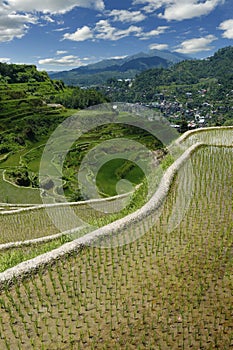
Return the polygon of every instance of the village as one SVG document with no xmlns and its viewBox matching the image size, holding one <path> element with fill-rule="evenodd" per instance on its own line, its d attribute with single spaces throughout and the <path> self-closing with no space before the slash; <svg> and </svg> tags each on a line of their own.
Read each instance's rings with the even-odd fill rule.
<svg viewBox="0 0 233 350">
<path fill-rule="evenodd" d="M 150 108 L 159 110 L 170 122 L 172 127 L 176 128 L 178 131 L 183 132 L 197 128 L 222 125 L 228 125 L 231 116 L 233 112 L 233 90 L 225 94 L 225 96 L 218 101 L 213 98 L 213 88 L 203 88 L 199 89 L 195 85 L 191 87 L 187 85 L 183 87 L 167 86 L 162 88 L 157 92 L 149 95 L 145 89 L 143 94 L 138 100 L 133 102 L 144 106 Z M 110 98 L 130 103 L 130 90 L 134 80 L 128 79 L 117 79 L 117 83 L 106 86 L 102 86 L 100 90 L 104 91 Z M 218 84 L 217 88 L 221 88 L 220 84 Z M 125 97 L 125 96 L 128 96 L 128 102 Z"/>
</svg>

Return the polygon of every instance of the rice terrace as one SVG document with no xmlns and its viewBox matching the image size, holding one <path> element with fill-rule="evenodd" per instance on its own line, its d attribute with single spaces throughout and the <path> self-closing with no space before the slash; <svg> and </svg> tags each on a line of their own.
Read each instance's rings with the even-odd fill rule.
<svg viewBox="0 0 233 350">
<path fill-rule="evenodd" d="M 59 202 L 62 196 L 57 187 L 55 192 L 48 186 L 42 187 L 51 201 L 47 203 L 38 202 L 34 194 L 38 189 L 16 187 L 20 191 L 32 192 L 32 202 L 26 203 L 24 193 L 21 202 L 2 201 L 0 219 L 1 234 L 0 281 L 0 349 L 178 349 L 229 349 L 233 347 L 232 259 L 233 253 L 233 195 L 232 191 L 233 173 L 233 127 L 215 127 L 186 132 L 176 142 L 179 147 L 178 154 L 171 159 L 165 154 L 160 162 L 164 170 L 158 177 L 158 182 L 151 197 L 147 199 L 145 193 L 150 185 L 144 183 L 139 172 L 128 163 L 112 163 L 128 175 L 132 170 L 137 176 L 134 193 L 118 194 L 105 186 L 100 191 L 105 191 L 103 198 L 96 201 L 102 208 L 111 209 L 113 199 L 130 200 L 120 212 L 95 210 L 91 204 L 96 200 L 73 201 L 70 197 L 69 207 L 80 219 L 89 224 L 85 227 L 72 225 L 62 232 L 51 219 L 48 211 L 55 211 L 62 222 L 66 214 L 67 203 Z M 75 187 L 76 178 L 71 176 L 72 169 L 68 164 L 77 165 L 71 149 L 63 164 L 67 182 L 63 182 L 65 194 L 69 197 Z M 105 171 L 110 171 L 108 165 L 99 176 L 99 183 L 105 183 Z M 30 157 L 31 166 L 38 172 L 38 164 Z M 3 186 L 12 186 L 11 182 L 2 176 Z M 117 127 L 114 132 L 124 134 L 124 130 Z M 183 213 L 180 218 L 174 210 L 178 208 Z M 39 144 L 32 152 L 41 153 Z M 53 165 L 59 165 L 55 156 Z M 27 162 L 27 154 L 22 155 Z"/>
<path fill-rule="evenodd" d="M 232 0 L 48 0 L 44 1 L 2 0 L 0 6 L 0 292 L 0 350 L 233 350 L 233 44 L 233 23 Z"/>
<path fill-rule="evenodd" d="M 159 111 L 136 103 L 109 103 L 98 91 L 67 87 L 60 81 L 51 81 L 44 72 L 39 73 L 34 66 L 15 66 L 0 64 L 2 70 L 12 69 L 12 83 L 4 80 L 0 83 L 0 142 L 0 349 L 185 349 L 229 349 L 233 347 L 232 270 L 233 244 L 232 240 L 233 218 L 232 168 L 233 164 L 233 126 L 226 126 L 198 128 L 179 134 Z M 22 71 L 32 77 L 21 84 Z"/>
</svg>

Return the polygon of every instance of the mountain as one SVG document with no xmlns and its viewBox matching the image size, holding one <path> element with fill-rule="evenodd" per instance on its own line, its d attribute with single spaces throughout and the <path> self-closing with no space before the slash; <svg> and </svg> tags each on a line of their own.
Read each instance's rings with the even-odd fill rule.
<svg viewBox="0 0 233 350">
<path fill-rule="evenodd" d="M 180 54 L 167 51 L 162 51 L 153 49 L 146 53 L 141 52 L 137 54 L 117 59 L 108 59 L 100 61 L 96 63 L 72 69 L 68 71 L 54 72 L 48 72 L 51 79 L 63 80 L 66 85 L 76 85 L 85 86 L 96 85 L 105 83 L 109 78 L 126 79 L 135 77 L 139 73 L 151 68 L 158 67 L 167 68 L 176 63 L 189 58 L 190 57 Z"/>
<path fill-rule="evenodd" d="M 122 81 L 113 79 L 99 89 L 112 101 L 150 103 L 152 102 L 161 103 L 161 99 L 168 101 L 168 110 L 175 100 L 192 110 L 204 108 L 203 115 L 208 114 L 206 108 L 213 111 L 212 119 L 218 123 L 222 124 L 228 119 L 232 120 L 233 102 L 233 46 L 229 46 L 219 50 L 212 56 L 205 59 L 185 60 L 172 65 L 167 68 L 154 68 L 144 71 L 137 75 L 132 82 Z M 176 111 L 176 106 L 174 105 L 174 111 L 174 115 Z"/>
<path fill-rule="evenodd" d="M 162 50 L 153 49 L 149 51 L 149 56 L 157 56 L 167 60 L 173 63 L 177 63 L 184 60 L 191 59 L 189 56 L 175 52 L 171 52 L 167 50 L 161 51 Z"/>
</svg>

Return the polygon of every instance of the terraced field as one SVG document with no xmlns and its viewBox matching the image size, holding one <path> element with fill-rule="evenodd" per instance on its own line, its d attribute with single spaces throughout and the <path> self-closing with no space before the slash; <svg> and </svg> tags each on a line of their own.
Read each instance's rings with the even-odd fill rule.
<svg viewBox="0 0 233 350">
<path fill-rule="evenodd" d="M 195 136 L 194 142 L 200 140 L 198 135 L 209 145 L 200 147 L 192 154 L 188 167 L 182 166 L 175 177 L 160 215 L 150 214 L 150 225 L 146 220 L 142 220 L 138 228 L 141 232 L 140 238 L 127 244 L 113 248 L 103 248 L 89 244 L 79 244 L 79 240 L 64 245 L 71 248 L 70 252 L 49 264 L 19 279 L 11 280 L 11 284 L 3 283 L 4 274 L 0 274 L 1 282 L 0 349 L 149 349 L 211 349 L 228 350 L 233 348 L 233 283 L 232 273 L 233 241 L 233 220 L 232 191 L 233 175 L 232 128 L 225 131 L 216 129 L 190 135 L 184 142 L 193 142 L 190 138 Z M 177 222 L 182 197 L 180 191 L 180 181 L 185 188 L 184 178 L 189 178 L 190 199 L 181 219 Z M 127 236 L 135 236 L 134 227 L 127 226 Z"/>
<path fill-rule="evenodd" d="M 41 147 L 47 140 L 54 128 L 66 118 L 74 113 L 73 109 L 68 110 L 62 107 L 58 108 L 53 108 L 48 102 L 51 95 L 57 95 L 56 83 L 49 80 L 40 82 L 10 84 L 4 83 L 0 83 L 0 121 L 1 119 L 0 131 L 0 202 L 7 203 L 35 204 L 42 203 L 39 190 L 31 187 L 14 186 L 7 175 L 8 171 L 20 170 L 25 168 L 24 157 L 28 152 Z M 34 163 L 28 173 L 32 179 L 36 175 L 36 167 Z"/>
</svg>

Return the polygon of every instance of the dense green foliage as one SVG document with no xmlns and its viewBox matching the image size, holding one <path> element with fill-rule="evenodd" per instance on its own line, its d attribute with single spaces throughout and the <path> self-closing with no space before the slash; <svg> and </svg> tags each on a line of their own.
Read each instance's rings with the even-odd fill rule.
<svg viewBox="0 0 233 350">
<path fill-rule="evenodd" d="M 0 129 L 0 154 L 3 154 L 20 149 L 29 143 L 33 143 L 39 140 L 50 132 L 68 115 L 72 114 L 73 110 L 67 112 L 65 108 L 72 109 L 84 108 L 107 101 L 102 94 L 93 90 L 83 90 L 79 88 L 73 88 L 65 87 L 63 81 L 51 80 L 46 73 L 37 71 L 36 67 L 32 65 L 23 65 L 0 63 L 0 118 L 1 122 Z"/>
<path fill-rule="evenodd" d="M 43 146 L 54 129 L 66 118 L 75 113 L 77 109 L 89 107 L 95 104 L 99 104 L 106 101 L 103 95 L 93 89 L 85 90 L 78 88 L 66 87 L 62 81 L 54 80 L 54 81 L 49 78 L 46 72 L 38 72 L 35 66 L 10 64 L 0 63 L 0 155 L 1 181 L 1 201 L 23 203 L 27 200 L 32 203 L 40 201 L 39 192 L 32 189 L 38 186 L 38 174 L 41 154 L 43 150 Z M 15 187 L 11 183 L 21 187 L 21 193 L 19 188 Z"/>
<path fill-rule="evenodd" d="M 181 85 L 189 85 L 204 82 L 205 79 L 209 80 L 215 78 L 218 84 L 222 84 L 222 88 L 216 91 L 215 97 L 219 96 L 219 92 L 227 88 L 229 90 L 233 89 L 233 47 L 226 47 L 218 51 L 210 58 L 203 60 L 185 60 L 167 69 L 160 68 L 148 70 L 137 76 L 132 87 L 137 92 L 146 93 L 148 97 L 151 92 L 153 92 L 153 86 L 155 89 L 159 86 L 172 84 Z"/>
<path fill-rule="evenodd" d="M 7 74 L 11 79 L 3 79 L 0 85 L 0 167 L 4 170 L 1 174 L 4 191 L 2 191 L 1 200 L 12 202 L 12 197 L 9 187 L 12 183 L 17 186 L 26 187 L 23 191 L 39 187 L 38 178 L 39 167 L 44 145 L 52 132 L 65 118 L 75 113 L 77 109 L 95 105 L 108 101 L 101 93 L 93 89 L 82 89 L 78 87 L 66 87 L 62 81 L 52 81 L 43 72 L 42 76 L 47 78 L 43 81 L 31 80 L 36 71 L 35 66 L 23 66 L 2 64 L 2 74 Z M 65 193 L 68 198 L 73 201 L 82 199 L 76 175 L 82 160 L 86 152 L 103 141 L 116 137 L 140 138 L 141 142 L 153 150 L 162 147 L 160 143 L 147 133 L 132 126 L 116 125 L 109 124 L 89 132 L 79 139 L 67 156 L 64 166 L 63 176 Z M 116 193 L 116 185 L 117 179 L 128 178 L 132 180 L 132 176 L 136 174 L 138 178 L 132 181 L 135 185 L 141 182 L 143 175 L 139 174 L 134 166 L 129 167 L 124 161 L 120 161 L 119 168 L 113 169 L 117 174 L 112 186 L 103 188 L 99 184 L 99 189 L 102 194 L 108 196 Z M 62 189 L 58 188 L 53 192 L 53 183 L 49 177 L 41 185 L 44 190 L 51 190 L 52 194 L 59 197 Z M 26 72 L 28 81 L 21 83 L 17 82 L 18 73 Z M 38 197 L 37 191 L 32 191 L 31 203 L 35 202 Z M 106 182 L 106 174 L 102 174 L 102 182 Z M 22 203 L 22 197 L 18 201 Z"/>
<path fill-rule="evenodd" d="M 1 63 L 0 61 L 0 80 L 1 82 L 14 83 L 35 82 L 35 81 L 39 82 L 43 82 L 48 81 L 50 80 L 47 73 L 45 71 L 39 72 L 36 67 L 37 66 L 31 65 L 25 65 L 13 64 Z"/>
<path fill-rule="evenodd" d="M 84 108 L 106 102 L 106 98 L 99 92 L 93 89 L 89 89 L 85 90 L 78 87 L 71 87 L 65 89 L 61 92 L 55 96 L 51 96 L 50 100 L 56 103 L 60 103 L 61 104 L 67 108 L 71 108 L 75 109 Z"/>
</svg>

